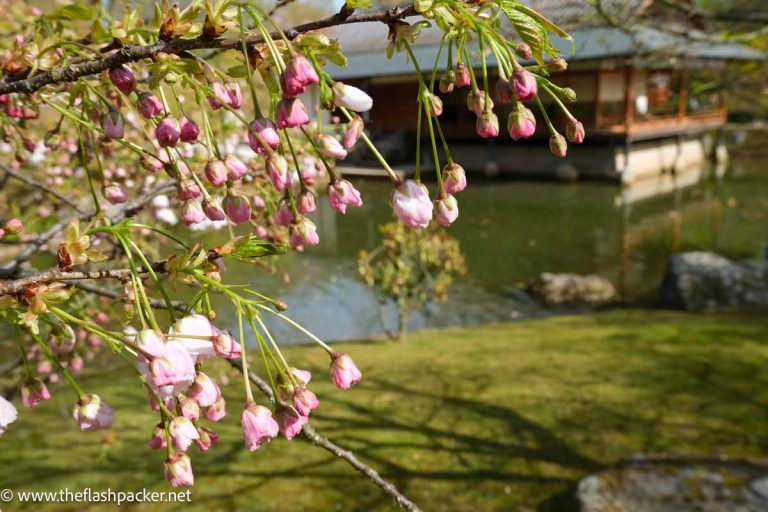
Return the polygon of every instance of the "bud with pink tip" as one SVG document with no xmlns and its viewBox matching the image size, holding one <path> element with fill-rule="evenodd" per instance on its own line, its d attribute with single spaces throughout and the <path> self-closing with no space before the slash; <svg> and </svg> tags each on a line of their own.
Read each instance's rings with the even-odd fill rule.
<svg viewBox="0 0 768 512">
<path fill-rule="evenodd" d="M 224 158 L 224 163 L 226 167 L 227 171 L 227 176 L 230 180 L 235 181 L 239 180 L 248 173 L 248 168 L 245 163 L 244 163 L 234 155 L 226 155 Z"/>
<path fill-rule="evenodd" d="M 21 220 L 17 218 L 13 218 L 4 223 L 3 230 L 8 234 L 18 235 L 22 232 L 24 228 L 23 224 Z"/>
<path fill-rule="evenodd" d="M 239 83 L 234 81 L 232 81 L 227 83 L 227 91 L 228 101 L 226 102 L 231 108 L 235 109 L 239 109 L 242 105 L 243 100 L 242 96 L 242 92 Z"/>
<path fill-rule="evenodd" d="M 82 431 L 91 431 L 110 428 L 113 422 L 113 414 L 112 410 L 107 404 L 103 403 L 98 395 L 92 394 L 82 396 L 75 408 L 73 412 L 73 416 Z"/>
<path fill-rule="evenodd" d="M 339 179 L 331 182 L 328 186 L 328 200 L 331 207 L 336 211 L 340 213 L 345 214 L 348 206 L 361 207 L 362 203 L 360 192 L 347 180 L 343 179 Z"/>
<path fill-rule="evenodd" d="M 76 343 L 76 336 L 74 330 L 67 324 L 61 324 L 51 329 L 51 336 L 48 344 L 51 350 L 55 354 L 62 354 L 71 352 L 74 348 Z"/>
<path fill-rule="evenodd" d="M 443 103 L 440 97 L 434 94 L 426 93 L 423 97 L 423 101 L 427 108 L 427 110 L 432 117 L 438 117 L 442 114 L 443 110 Z"/>
<path fill-rule="evenodd" d="M 213 186 L 218 187 L 224 185 L 227 181 L 227 168 L 225 164 L 222 160 L 215 158 L 210 158 L 206 164 L 204 171 L 206 177 Z"/>
<path fill-rule="evenodd" d="M 434 202 L 435 214 L 435 219 L 441 226 L 448 227 L 458 218 L 459 214 L 458 204 L 454 196 L 447 194 L 445 197 L 439 198 Z"/>
<path fill-rule="evenodd" d="M 486 95 L 485 91 L 478 89 L 472 89 L 467 96 L 467 108 L 476 115 L 479 116 L 486 110 Z M 494 104 L 491 98 L 488 98 L 488 109 L 493 109 Z"/>
<path fill-rule="evenodd" d="M 202 206 L 204 212 L 207 218 L 212 221 L 220 221 L 225 219 L 226 215 L 222 207 L 220 198 L 216 197 L 209 197 L 203 201 Z"/>
<path fill-rule="evenodd" d="M 567 150 L 567 143 L 564 137 L 558 133 L 551 134 L 549 141 L 549 145 L 551 153 L 554 155 L 562 158 L 566 156 Z"/>
<path fill-rule="evenodd" d="M 299 386 L 293 393 L 292 403 L 299 414 L 303 416 L 308 416 L 312 410 L 316 409 L 320 404 L 315 393 L 303 386 Z"/>
<path fill-rule="evenodd" d="M 307 424 L 308 418 L 298 413 L 294 408 L 282 405 L 278 405 L 275 411 L 275 419 L 279 427 L 279 431 L 286 439 L 290 440 L 301 432 L 303 426 Z"/>
<path fill-rule="evenodd" d="M 363 133 L 364 127 L 363 119 L 359 115 L 355 115 L 351 121 L 347 125 L 343 140 L 343 145 L 345 149 L 350 150 L 357 142 Z"/>
<path fill-rule="evenodd" d="M 156 158 L 150 157 L 145 155 L 141 157 L 141 164 L 144 169 L 151 173 L 156 173 L 164 168 L 164 163 L 160 160 Z"/>
<path fill-rule="evenodd" d="M 365 112 L 371 109 L 373 104 L 373 100 L 370 96 L 360 89 L 352 86 L 346 85 L 341 82 L 336 82 L 333 86 L 334 102 L 336 106 L 343 107 L 356 112 Z"/>
<path fill-rule="evenodd" d="M 182 209 L 182 218 L 185 225 L 189 226 L 203 222 L 207 217 L 201 205 L 200 201 L 196 200 L 189 200 L 184 203 Z"/>
<path fill-rule="evenodd" d="M 160 147 L 175 147 L 177 144 L 180 137 L 180 127 L 178 121 L 171 117 L 164 117 L 158 124 L 155 130 L 155 137 Z"/>
<path fill-rule="evenodd" d="M 494 138 L 498 136 L 499 132 L 499 124 L 497 115 L 490 111 L 485 111 L 477 118 L 476 125 L 476 130 L 478 135 L 483 138 Z"/>
<path fill-rule="evenodd" d="M 219 398 L 212 406 L 205 408 L 204 413 L 206 419 L 212 422 L 217 422 L 224 418 L 226 414 L 226 403 L 223 397 L 220 396 Z"/>
<path fill-rule="evenodd" d="M 454 70 L 450 70 L 441 76 L 439 83 L 439 91 L 444 94 L 450 93 L 454 90 L 456 79 L 456 74 Z"/>
<path fill-rule="evenodd" d="M 428 192 L 425 186 L 412 180 L 407 180 L 394 187 L 391 198 L 391 203 L 394 211 L 397 216 L 407 227 L 414 228 L 426 228 L 432 218 L 433 210 L 433 205 L 429 197 Z"/>
<path fill-rule="evenodd" d="M 442 169 L 443 189 L 447 194 L 454 194 L 460 192 L 466 188 L 467 181 L 465 171 L 462 166 L 454 162 L 451 162 Z"/>
<path fill-rule="evenodd" d="M 174 446 L 182 451 L 186 451 L 193 441 L 199 439 L 199 433 L 191 421 L 183 416 L 177 416 L 169 422 L 169 433 Z"/>
<path fill-rule="evenodd" d="M 199 372 L 191 385 L 188 392 L 188 396 L 194 400 L 201 407 L 209 407 L 213 405 L 221 395 L 220 390 L 216 383 L 208 376 L 205 373 Z"/>
<path fill-rule="evenodd" d="M 471 85 L 471 78 L 469 70 L 462 62 L 457 67 L 455 72 L 456 74 L 455 82 L 454 83 L 455 87 L 459 88 Z"/>
<path fill-rule="evenodd" d="M 284 97 L 289 98 L 297 96 L 304 93 L 306 86 L 313 84 L 319 83 L 319 78 L 312 63 L 304 56 L 297 54 L 287 63 L 283 78 L 283 93 Z"/>
<path fill-rule="evenodd" d="M 115 87 L 123 93 L 127 95 L 134 91 L 136 84 L 136 79 L 134 73 L 126 67 L 121 65 L 121 66 L 110 69 L 108 73 L 110 80 Z"/>
<path fill-rule="evenodd" d="M 196 199 L 201 197 L 202 193 L 197 183 L 189 179 L 183 179 L 179 185 L 179 198 L 183 201 L 187 201 Z"/>
<path fill-rule="evenodd" d="M 137 105 L 139 113 L 146 119 L 152 119 L 163 112 L 164 110 L 163 104 L 152 94 L 148 92 L 143 92 L 138 95 Z"/>
<path fill-rule="evenodd" d="M 306 218 L 302 218 L 298 222 L 291 225 L 290 230 L 290 236 L 289 243 L 292 249 L 298 249 L 307 245 L 317 245 L 319 242 L 319 237 L 317 233 L 315 224 Z"/>
<path fill-rule="evenodd" d="M 496 91 L 496 95 L 500 102 L 504 104 L 509 103 L 513 100 L 514 96 L 514 89 L 512 83 L 508 80 L 501 78 L 499 78 L 496 83 L 495 87 Z"/>
<path fill-rule="evenodd" d="M 524 60 L 531 60 L 533 56 L 532 57 L 532 52 L 531 48 L 526 42 L 521 42 L 517 44 L 515 49 L 517 54 Z"/>
<path fill-rule="evenodd" d="M 200 416 L 200 407 L 197 402 L 193 399 L 187 396 L 182 395 L 179 399 L 178 404 L 181 415 L 185 418 L 191 421 L 199 420 Z"/>
<path fill-rule="evenodd" d="M 347 389 L 353 385 L 358 383 L 362 380 L 362 375 L 352 359 L 348 354 L 334 351 L 331 355 L 331 378 L 335 386 L 341 389 Z"/>
<path fill-rule="evenodd" d="M 165 448 L 167 445 L 165 431 L 163 423 L 158 423 L 154 428 L 149 443 L 150 448 L 154 450 Z"/>
<path fill-rule="evenodd" d="M 221 81 L 216 81 L 210 85 L 213 92 L 213 95 L 206 98 L 210 105 L 213 110 L 217 110 L 221 108 L 223 104 L 229 104 L 231 100 L 230 97 L 229 92 Z"/>
<path fill-rule="evenodd" d="M 316 199 L 314 194 L 309 190 L 305 190 L 298 195 L 297 202 L 297 208 L 300 214 L 307 214 L 316 211 Z"/>
<path fill-rule="evenodd" d="M 21 387 L 21 397 L 23 405 L 28 408 L 34 407 L 36 405 L 40 402 L 45 400 L 49 400 L 51 396 L 44 382 L 37 378 L 28 378 Z"/>
<path fill-rule="evenodd" d="M 182 343 L 173 339 L 168 339 L 165 343 L 165 355 L 162 357 L 156 357 L 151 360 L 149 368 L 150 370 L 151 383 L 157 387 L 172 386 L 186 383 L 187 385 L 193 381 L 195 376 L 195 370 L 194 361 L 189 352 Z"/>
<path fill-rule="evenodd" d="M 170 483 L 172 487 L 191 486 L 194 484 L 194 475 L 192 469 L 191 462 L 188 456 L 183 453 L 174 453 L 169 455 L 164 464 L 164 475 L 166 480 Z"/>
<path fill-rule="evenodd" d="M 516 98 L 520 101 L 530 101 L 537 95 L 537 85 L 535 76 L 524 68 L 519 68 L 513 71 L 512 80 L 513 86 Z"/>
<path fill-rule="evenodd" d="M 180 124 L 180 139 L 182 142 L 193 143 L 197 141 L 200 133 L 200 131 L 196 123 L 190 118 L 185 116 L 181 119 Z"/>
<path fill-rule="evenodd" d="M 279 192 L 281 192 L 288 188 L 289 184 L 288 164 L 286 159 L 281 155 L 277 153 L 274 153 L 267 157 L 265 164 L 266 169 L 269 174 L 270 179 L 275 189 Z"/>
<path fill-rule="evenodd" d="M 121 113 L 114 110 L 111 110 L 102 117 L 102 127 L 108 138 L 115 140 L 119 140 L 124 137 L 125 129 L 125 122 Z"/>
<path fill-rule="evenodd" d="M 282 129 L 291 128 L 303 125 L 309 124 L 310 120 L 304 105 L 298 98 L 282 99 L 279 104 L 276 124 L 277 128 Z"/>
<path fill-rule="evenodd" d="M 260 117 L 251 122 L 248 134 L 248 141 L 252 150 L 258 154 L 266 154 L 267 150 L 264 145 L 272 150 L 276 150 L 280 142 L 278 133 L 274 124 L 270 119 L 264 117 Z"/>
<path fill-rule="evenodd" d="M 518 103 L 510 114 L 507 125 L 508 131 L 512 139 L 515 140 L 525 139 L 530 137 L 535 133 L 536 127 L 536 120 L 532 111 L 526 107 L 519 103 Z"/>
<path fill-rule="evenodd" d="M 328 134 L 319 134 L 317 142 L 317 149 L 320 154 L 326 157 L 338 160 L 342 160 L 347 157 L 347 152 L 335 137 Z"/>
<path fill-rule="evenodd" d="M 567 123 L 566 128 L 566 135 L 569 142 L 576 144 L 581 144 L 585 137 L 585 131 L 582 123 L 574 118 L 570 118 Z"/>
<path fill-rule="evenodd" d="M 198 430 L 200 438 L 196 442 L 198 448 L 201 452 L 205 452 L 209 450 L 217 441 L 219 436 L 213 431 L 205 427 L 199 427 Z"/>
<path fill-rule="evenodd" d="M 247 222 L 250 218 L 252 213 L 250 205 L 247 198 L 238 194 L 229 194 L 224 198 L 223 206 L 228 219 L 234 224 L 239 224 Z"/>
<path fill-rule="evenodd" d="M 127 202 L 127 196 L 125 192 L 119 184 L 112 182 L 105 187 L 103 192 L 105 197 L 110 203 L 115 204 L 119 204 Z"/>
<path fill-rule="evenodd" d="M 244 440 L 246 446 L 250 451 L 254 451 L 277 436 L 279 429 L 278 424 L 272 416 L 271 411 L 265 407 L 258 405 L 252 401 L 248 401 L 241 415 L 241 422 Z"/>
<path fill-rule="evenodd" d="M 135 344 L 142 352 L 152 357 L 164 357 L 166 353 L 165 341 L 162 334 L 152 329 L 144 329 L 137 334 L 135 338 Z"/>
<path fill-rule="evenodd" d="M 241 354 L 241 347 L 232 337 L 227 331 L 218 331 L 212 339 L 214 350 L 217 355 L 226 359 L 238 358 Z"/>
<path fill-rule="evenodd" d="M 278 208 L 275 214 L 275 221 L 278 225 L 286 227 L 290 225 L 293 221 L 294 217 L 293 211 L 287 198 L 282 198 L 278 204 Z"/>
</svg>

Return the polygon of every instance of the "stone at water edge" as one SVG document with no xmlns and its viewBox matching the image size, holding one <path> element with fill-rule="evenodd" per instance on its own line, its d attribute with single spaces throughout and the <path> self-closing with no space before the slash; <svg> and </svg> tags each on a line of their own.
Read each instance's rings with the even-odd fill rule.
<svg viewBox="0 0 768 512">
<path fill-rule="evenodd" d="M 549 305 L 576 304 L 599 305 L 617 301 L 619 297 L 614 286 L 608 279 L 595 275 L 582 275 L 570 273 L 542 273 L 537 279 L 528 284 L 528 292 L 537 299 Z"/>
</svg>

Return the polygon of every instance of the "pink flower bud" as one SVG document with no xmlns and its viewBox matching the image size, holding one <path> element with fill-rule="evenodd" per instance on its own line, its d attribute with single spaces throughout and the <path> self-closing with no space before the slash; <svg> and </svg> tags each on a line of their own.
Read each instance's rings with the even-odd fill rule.
<svg viewBox="0 0 768 512">
<path fill-rule="evenodd" d="M 180 140 L 189 143 L 193 143 L 197 141 L 200 133 L 200 131 L 198 127 L 194 121 L 186 116 L 181 119 L 180 124 Z"/>
<path fill-rule="evenodd" d="M 285 99 L 281 100 L 278 107 L 277 122 L 276 121 L 277 128 L 282 129 L 291 128 L 303 125 L 309 124 L 310 120 L 304 105 L 298 98 L 294 98 L 290 99 Z"/>
<path fill-rule="evenodd" d="M 434 202 L 435 214 L 435 220 L 441 225 L 445 227 L 449 226 L 458 218 L 459 214 L 458 204 L 454 196 L 449 194 L 444 197 L 438 199 Z"/>
<path fill-rule="evenodd" d="M 342 160 L 347 157 L 347 152 L 335 137 L 328 134 L 319 134 L 317 142 L 317 149 L 320 154 L 326 157 L 338 160 Z"/>
<path fill-rule="evenodd" d="M 156 357 L 151 360 L 149 366 L 151 383 L 157 387 L 170 386 L 189 384 L 194 380 L 195 376 L 194 360 L 190 354 L 182 343 L 172 339 L 165 341 L 165 353 L 164 357 Z"/>
<path fill-rule="evenodd" d="M 499 132 L 499 126 L 498 117 L 493 112 L 487 111 L 481 114 L 477 119 L 476 126 L 476 130 L 479 136 L 483 138 L 494 138 L 498 136 Z"/>
<path fill-rule="evenodd" d="M 69 369 L 74 373 L 78 373 L 83 369 L 84 363 L 83 359 L 79 355 L 75 354 L 70 360 L 69 365 Z"/>
<path fill-rule="evenodd" d="M 270 119 L 263 117 L 255 118 L 251 123 L 248 135 L 248 141 L 252 150 L 258 154 L 265 154 L 267 151 L 263 144 L 275 151 L 279 145 L 280 140 L 275 125 Z M 261 142 L 254 132 L 262 139 Z"/>
<path fill-rule="evenodd" d="M 203 201 L 202 206 L 204 212 L 208 219 L 212 221 L 220 221 L 225 219 L 226 215 L 222 207 L 221 200 L 217 197 L 211 197 Z"/>
<path fill-rule="evenodd" d="M 183 453 L 172 453 L 164 463 L 164 475 L 166 479 L 173 487 L 190 486 L 194 485 L 194 477 L 190 460 L 188 456 Z"/>
<path fill-rule="evenodd" d="M 270 410 L 249 400 L 241 415 L 241 422 L 244 440 L 246 446 L 250 451 L 254 451 L 277 436 L 279 429 L 278 424 L 272 416 Z"/>
<path fill-rule="evenodd" d="M 469 69 L 462 63 L 457 66 L 455 73 L 456 75 L 455 83 L 454 84 L 456 88 L 459 88 L 471 85 L 471 78 Z"/>
<path fill-rule="evenodd" d="M 519 102 L 510 114 L 507 126 L 510 136 L 513 140 L 517 140 L 529 138 L 535 133 L 536 127 L 536 120 L 532 111 L 521 104 Z"/>
<path fill-rule="evenodd" d="M 193 441 L 199 439 L 199 433 L 191 421 L 183 416 L 177 416 L 169 422 L 168 430 L 173 444 L 178 450 L 186 451 Z"/>
<path fill-rule="evenodd" d="M 105 187 L 103 192 L 105 197 L 110 203 L 115 204 L 119 204 L 127 202 L 127 196 L 124 190 L 120 186 L 119 184 L 112 182 Z"/>
<path fill-rule="evenodd" d="M 447 94 L 453 91 L 455 86 L 456 78 L 456 74 L 454 70 L 450 70 L 442 75 L 439 82 L 439 91 L 443 94 Z"/>
<path fill-rule="evenodd" d="M 279 427 L 280 433 L 287 439 L 291 439 L 300 433 L 304 425 L 308 422 L 308 418 L 299 414 L 295 409 L 282 405 L 278 405 L 275 412 L 275 419 Z"/>
<path fill-rule="evenodd" d="M 17 218 L 12 218 L 6 222 L 3 227 L 4 231 L 8 234 L 18 235 L 22 232 L 24 228 L 23 224 L 21 220 Z"/>
<path fill-rule="evenodd" d="M 425 186 L 412 180 L 406 180 L 393 189 L 391 200 L 392 206 L 396 215 L 406 226 L 414 229 L 427 227 L 432 218 L 433 210 L 433 204 L 429 197 L 428 192 Z"/>
<path fill-rule="evenodd" d="M 136 346 L 144 352 L 153 357 L 164 357 L 166 353 L 165 341 L 161 333 L 151 329 L 144 329 L 137 334 L 135 340 Z"/>
<path fill-rule="evenodd" d="M 566 126 L 566 135 L 569 142 L 576 144 L 581 144 L 585 137 L 585 131 L 582 123 L 574 118 L 570 118 Z"/>
<path fill-rule="evenodd" d="M 234 194 L 229 194 L 224 198 L 223 206 L 228 219 L 234 224 L 239 224 L 247 222 L 250 218 L 252 213 L 250 205 L 246 197 Z"/>
<path fill-rule="evenodd" d="M 16 421 L 18 414 L 18 412 L 14 406 L 0 394 L 0 436 L 4 433 L 10 423 Z"/>
<path fill-rule="evenodd" d="M 365 112 L 371 109 L 373 104 L 373 100 L 370 96 L 360 89 L 352 86 L 346 85 L 341 82 L 336 82 L 333 86 L 334 102 L 336 106 L 343 107 L 356 112 Z"/>
<path fill-rule="evenodd" d="M 512 81 L 516 98 L 520 101 L 530 101 L 537 95 L 537 86 L 536 79 L 533 74 L 523 68 L 519 68 L 513 71 Z"/>
<path fill-rule="evenodd" d="M 449 194 L 454 194 L 460 192 L 465 189 L 467 183 L 465 169 L 454 161 L 453 163 L 447 164 L 443 169 L 443 173 L 442 177 L 443 181 L 443 190 Z"/>
<path fill-rule="evenodd" d="M 187 226 L 203 222 L 207 217 L 199 201 L 195 200 L 189 200 L 184 203 L 182 209 L 182 217 L 183 221 Z"/>
<path fill-rule="evenodd" d="M 201 197 L 202 193 L 198 185 L 194 181 L 185 179 L 180 182 L 179 187 L 179 198 L 183 201 L 188 201 L 196 199 Z"/>
<path fill-rule="evenodd" d="M 359 115 L 355 115 L 351 121 L 347 125 L 343 140 L 343 145 L 345 149 L 350 150 L 357 142 L 363 133 L 364 127 L 363 119 Z"/>
<path fill-rule="evenodd" d="M 486 92 L 475 88 L 469 92 L 467 96 L 467 108 L 476 115 L 479 116 L 486 110 Z M 494 104 L 491 98 L 488 98 L 488 109 L 493 109 Z"/>
<path fill-rule="evenodd" d="M 552 154 L 558 157 L 565 157 L 567 152 L 567 143 L 564 137 L 558 133 L 555 133 L 550 136 L 549 142 L 550 150 Z"/>
<path fill-rule="evenodd" d="M 239 109 L 242 105 L 242 101 L 243 101 L 241 89 L 239 83 L 233 81 L 227 83 L 227 91 L 228 101 L 226 102 L 231 108 L 235 109 Z"/>
<path fill-rule="evenodd" d="M 220 109 L 223 104 L 229 105 L 231 100 L 229 92 L 222 82 L 217 81 L 213 83 L 212 82 L 211 87 L 213 91 L 213 96 L 207 96 L 208 103 L 214 111 Z"/>
<path fill-rule="evenodd" d="M 217 355 L 226 359 L 231 359 L 241 357 L 241 347 L 232 337 L 227 331 L 218 331 L 216 335 L 212 339 L 214 350 Z"/>
<path fill-rule="evenodd" d="M 289 185 L 288 164 L 285 158 L 281 155 L 277 153 L 274 153 L 267 157 L 265 164 L 266 169 L 269 173 L 270 179 L 275 189 L 279 192 L 284 191 Z"/>
<path fill-rule="evenodd" d="M 167 445 L 164 426 L 162 423 L 158 423 L 154 428 L 149 444 L 150 448 L 154 450 L 165 448 Z"/>
<path fill-rule="evenodd" d="M 331 378 L 335 386 L 341 389 L 347 389 L 353 385 L 359 383 L 362 377 L 360 370 L 356 366 L 353 360 L 348 354 L 340 352 L 334 352 L 331 356 Z"/>
<path fill-rule="evenodd" d="M 304 386 L 301 386 L 294 391 L 292 402 L 294 407 L 301 416 L 308 416 L 312 410 L 316 409 L 320 404 L 315 394 Z"/>
<path fill-rule="evenodd" d="M 219 187 L 225 184 L 228 178 L 227 176 L 228 172 L 227 168 L 224 162 L 216 158 L 210 158 L 206 164 L 204 170 L 206 177 L 213 186 Z"/>
<path fill-rule="evenodd" d="M 275 214 L 275 221 L 278 225 L 286 227 L 292 223 L 294 215 L 287 198 L 282 198 L 278 204 L 278 208 Z"/>
<path fill-rule="evenodd" d="M 217 422 L 224 418 L 226 414 L 226 403 L 223 397 L 219 397 L 219 398 L 212 406 L 208 407 L 204 410 L 204 414 L 207 420 L 213 422 Z"/>
<path fill-rule="evenodd" d="M 155 137 L 160 147 L 175 147 L 180 137 L 180 127 L 178 122 L 174 118 L 168 117 L 164 117 L 158 124 L 155 131 Z"/>
<path fill-rule="evenodd" d="M 306 245 L 317 245 L 319 242 L 319 237 L 317 233 L 315 224 L 306 218 L 302 218 L 298 222 L 291 225 L 289 243 L 292 249 L 297 249 L 302 248 Z"/>
<path fill-rule="evenodd" d="M 205 427 L 199 427 L 198 430 L 200 438 L 196 442 L 198 448 L 201 452 L 205 452 L 209 450 L 217 441 L 219 436 L 213 431 Z"/>
<path fill-rule="evenodd" d="M 297 202 L 297 208 L 300 214 L 307 214 L 316 211 L 316 199 L 314 194 L 309 190 L 305 190 L 298 195 Z"/>
<path fill-rule="evenodd" d="M 74 349 L 76 341 L 76 336 L 72 328 L 65 323 L 51 329 L 51 336 L 48 344 L 51 350 L 55 354 L 69 353 Z"/>
<path fill-rule="evenodd" d="M 187 396 L 181 396 L 179 399 L 179 408 L 183 417 L 191 421 L 197 421 L 200 417 L 200 407 L 197 402 L 193 399 Z"/>
<path fill-rule="evenodd" d="M 530 46 L 527 43 L 521 42 L 516 45 L 516 52 L 522 59 L 527 60 L 532 60 L 532 51 Z"/>
<path fill-rule="evenodd" d="M 333 181 L 328 185 L 327 195 L 330 206 L 336 211 L 340 213 L 345 214 L 348 206 L 361 207 L 362 203 L 360 192 L 347 180 L 342 179 Z"/>
<path fill-rule="evenodd" d="M 50 393 L 43 381 L 37 378 L 30 378 L 25 381 L 21 387 L 21 397 L 23 405 L 28 408 L 33 407 L 42 401 L 51 399 Z"/>
<path fill-rule="evenodd" d="M 164 168 L 164 163 L 160 160 L 156 158 L 149 157 L 145 155 L 141 159 L 141 164 L 144 169 L 151 173 L 156 173 Z"/>
<path fill-rule="evenodd" d="M 134 91 L 136 84 L 135 76 L 131 70 L 126 67 L 121 65 L 120 67 L 112 68 L 108 72 L 110 80 L 115 87 L 123 93 L 127 95 Z"/>
<path fill-rule="evenodd" d="M 283 96 L 287 98 L 292 98 L 304 93 L 306 86 L 313 84 L 319 83 L 319 78 L 311 62 L 303 56 L 297 54 L 287 63 L 283 78 Z"/>
<path fill-rule="evenodd" d="M 102 127 L 108 138 L 115 140 L 119 140 L 124 137 L 125 123 L 122 114 L 114 110 L 111 110 L 102 117 Z"/>
<path fill-rule="evenodd" d="M 221 395 L 219 388 L 213 380 L 205 374 L 201 372 L 197 374 L 197 375 L 194 381 L 188 391 L 188 396 L 194 400 L 201 407 L 209 407 L 215 404 L 218 399 Z"/>
<path fill-rule="evenodd" d="M 164 110 L 163 104 L 152 94 L 148 92 L 143 92 L 138 95 L 137 104 L 139 113 L 146 119 L 152 119 L 163 112 Z"/>
<path fill-rule="evenodd" d="M 440 97 L 434 94 L 426 93 L 423 100 L 427 107 L 429 114 L 433 117 L 438 117 L 442 114 L 443 110 L 443 103 Z"/>
<path fill-rule="evenodd" d="M 510 81 L 500 78 L 497 81 L 495 86 L 497 98 L 498 98 L 500 103 L 506 104 L 511 102 L 514 97 L 514 89 L 512 84 Z"/>
<path fill-rule="evenodd" d="M 248 166 L 239 159 L 233 155 L 226 155 L 224 158 L 224 163 L 226 167 L 227 171 L 227 175 L 229 180 L 235 181 L 239 180 L 248 173 Z"/>
<path fill-rule="evenodd" d="M 113 414 L 112 410 L 107 404 L 103 403 L 98 395 L 93 394 L 83 395 L 73 411 L 73 416 L 82 431 L 89 431 L 110 428 L 113 422 Z"/>
</svg>

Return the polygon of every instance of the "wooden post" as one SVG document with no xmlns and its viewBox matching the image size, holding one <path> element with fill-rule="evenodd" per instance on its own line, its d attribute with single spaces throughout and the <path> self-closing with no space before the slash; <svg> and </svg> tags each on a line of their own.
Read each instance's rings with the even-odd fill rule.
<svg viewBox="0 0 768 512">
<path fill-rule="evenodd" d="M 596 79 L 596 83 L 594 91 L 594 122 L 596 127 L 600 127 L 602 125 L 603 115 L 603 108 L 601 95 L 602 69 L 598 69 Z"/>
<path fill-rule="evenodd" d="M 679 86 L 678 109 L 678 123 L 680 124 L 684 123 L 687 111 L 688 95 L 687 83 L 686 76 L 684 71 L 679 71 Z"/>
<path fill-rule="evenodd" d="M 634 96 L 632 88 L 632 66 L 630 61 L 625 64 L 624 75 L 624 99 L 625 121 L 625 130 L 628 134 L 634 121 Z"/>
</svg>

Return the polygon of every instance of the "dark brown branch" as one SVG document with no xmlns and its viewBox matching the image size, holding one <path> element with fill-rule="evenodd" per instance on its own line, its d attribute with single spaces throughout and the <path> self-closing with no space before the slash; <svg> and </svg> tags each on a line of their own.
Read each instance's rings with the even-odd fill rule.
<svg viewBox="0 0 768 512">
<path fill-rule="evenodd" d="M 167 43 L 162 41 L 146 46 L 130 45 L 121 47 L 112 54 L 104 58 L 83 63 L 74 64 L 38 74 L 31 77 L 15 79 L 11 77 L 0 83 L 0 94 L 15 93 L 32 93 L 47 85 L 74 81 L 79 78 L 92 75 L 128 63 L 146 59 L 154 59 L 159 53 L 175 54 L 198 49 L 241 49 L 241 39 L 218 39 L 212 40 L 201 37 L 193 39 L 178 39 Z M 388 23 L 417 13 L 412 6 L 394 8 L 373 13 L 348 16 L 342 13 L 335 14 L 324 19 L 295 26 L 284 31 L 287 37 L 292 39 L 305 32 L 346 24 L 368 22 L 379 22 Z M 259 35 L 247 37 L 247 44 L 257 44 L 263 42 L 263 38 Z"/>
<path fill-rule="evenodd" d="M 399 507 L 410 512 L 420 512 L 419 507 L 399 491 L 394 485 L 380 476 L 377 471 L 359 460 L 353 453 L 332 442 L 327 438 L 320 435 L 310 424 L 305 424 L 301 433 L 304 438 L 347 462 L 357 471 L 365 476 L 392 498 Z M 248 379 L 256 385 L 271 402 L 275 402 L 274 396 L 268 384 L 252 371 L 248 370 Z M 229 359 L 229 364 L 243 373 L 243 369 L 239 360 Z"/>
<path fill-rule="evenodd" d="M 0 163 L 0 169 L 8 175 L 30 187 L 36 188 L 53 197 L 74 209 L 80 213 L 85 213 L 77 203 L 53 189 L 5 166 Z"/>
</svg>

